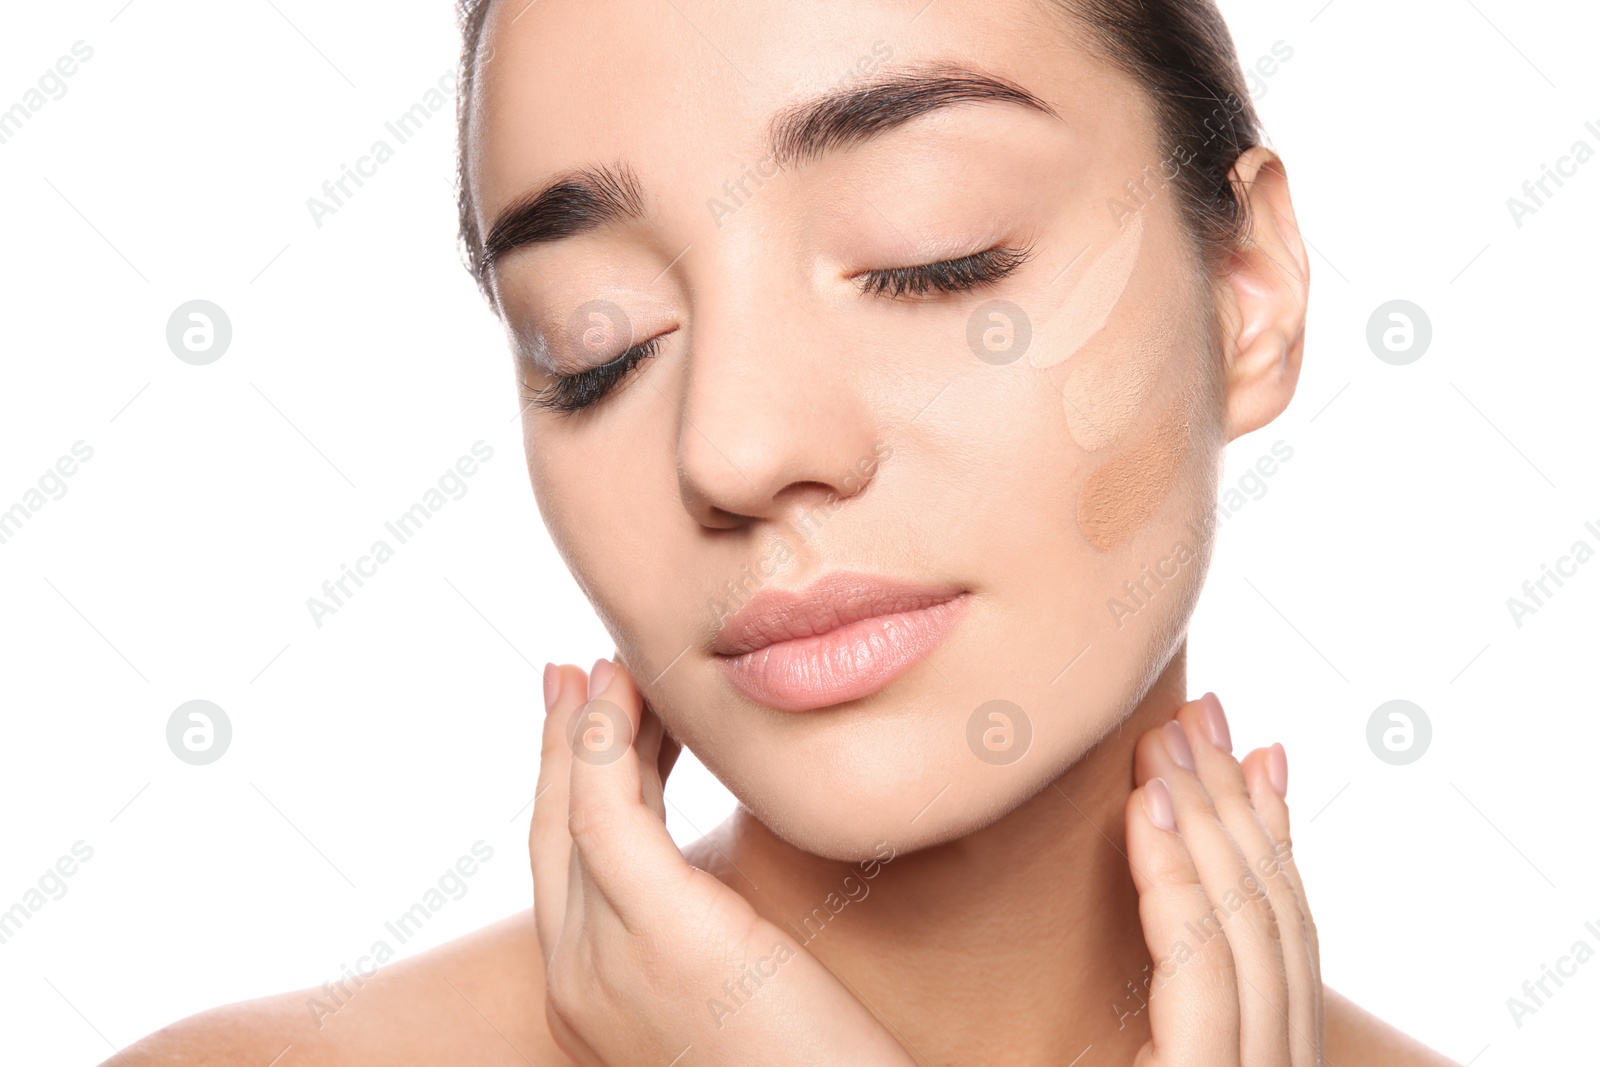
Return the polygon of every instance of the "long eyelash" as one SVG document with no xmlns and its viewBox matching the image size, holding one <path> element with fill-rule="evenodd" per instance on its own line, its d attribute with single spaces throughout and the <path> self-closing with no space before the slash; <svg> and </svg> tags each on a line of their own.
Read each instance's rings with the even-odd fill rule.
<svg viewBox="0 0 1600 1067">
<path fill-rule="evenodd" d="M 896 297 L 963 292 L 1004 279 L 1031 258 L 1032 247 L 1001 246 L 955 259 L 922 265 L 868 271 L 860 275 L 862 292 L 867 295 Z M 527 395 L 531 405 L 562 414 L 570 414 L 595 404 L 613 390 L 638 365 L 658 352 L 661 336 L 631 348 L 606 364 L 573 375 L 557 377 L 548 385 Z"/>
<path fill-rule="evenodd" d="M 935 292 L 946 293 L 962 292 L 999 281 L 1015 271 L 1032 256 L 1031 247 L 1002 246 L 956 259 L 915 266 L 867 271 L 860 275 L 863 294 L 894 298 L 906 295 L 920 296 Z"/>
<path fill-rule="evenodd" d="M 562 414 L 569 414 L 595 404 L 612 390 L 639 364 L 657 354 L 663 334 L 627 350 L 614 359 L 600 366 L 572 375 L 556 377 L 549 385 L 530 393 L 529 400 L 532 405 Z"/>
</svg>

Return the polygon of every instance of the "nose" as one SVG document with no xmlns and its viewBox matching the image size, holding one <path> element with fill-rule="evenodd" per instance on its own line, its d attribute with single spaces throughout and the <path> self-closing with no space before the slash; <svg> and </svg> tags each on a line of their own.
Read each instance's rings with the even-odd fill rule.
<svg viewBox="0 0 1600 1067">
<path fill-rule="evenodd" d="M 680 412 L 676 467 L 684 509 L 702 526 L 724 530 L 757 521 L 799 520 L 804 512 L 829 499 L 859 496 L 877 474 L 879 433 L 866 396 L 858 386 L 848 346 L 827 334 L 819 317 L 808 314 L 794 287 L 754 282 L 711 302 L 701 297 L 691 329 L 689 361 Z"/>
</svg>

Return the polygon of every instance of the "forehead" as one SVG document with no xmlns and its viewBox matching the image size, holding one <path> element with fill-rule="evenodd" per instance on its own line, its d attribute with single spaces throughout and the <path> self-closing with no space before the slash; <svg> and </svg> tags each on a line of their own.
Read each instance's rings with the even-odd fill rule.
<svg viewBox="0 0 1600 1067">
<path fill-rule="evenodd" d="M 479 48 L 469 138 L 473 194 L 481 225 L 528 188 L 573 168 L 626 160 L 642 174 L 647 189 L 669 196 L 676 190 L 704 190 L 769 157 L 768 131 L 773 116 L 803 101 L 912 66 L 959 64 L 1014 82 L 1045 101 L 1077 135 L 1096 141 L 1136 139 L 1147 115 L 1130 82 L 1076 44 L 1066 16 L 1049 0 L 643 0 L 494 0 Z"/>
</svg>

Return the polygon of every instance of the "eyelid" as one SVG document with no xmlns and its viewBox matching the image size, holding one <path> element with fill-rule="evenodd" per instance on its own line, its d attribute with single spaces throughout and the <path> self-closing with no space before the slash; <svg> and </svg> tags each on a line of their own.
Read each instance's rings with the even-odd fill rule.
<svg viewBox="0 0 1600 1067">
<path fill-rule="evenodd" d="M 865 270 L 849 276 L 851 280 L 858 280 L 863 295 L 888 295 L 890 299 L 905 297 L 920 298 L 966 291 L 1003 280 L 1031 259 L 1034 251 L 1032 242 L 1021 244 L 1001 243 L 972 253 L 919 264 Z"/>
<path fill-rule="evenodd" d="M 620 353 L 602 363 L 570 374 L 550 373 L 551 382 L 526 397 L 531 404 L 551 411 L 560 416 L 575 414 L 603 401 L 642 364 L 657 355 L 665 338 L 678 330 L 675 326 L 643 341 L 631 345 Z"/>
</svg>

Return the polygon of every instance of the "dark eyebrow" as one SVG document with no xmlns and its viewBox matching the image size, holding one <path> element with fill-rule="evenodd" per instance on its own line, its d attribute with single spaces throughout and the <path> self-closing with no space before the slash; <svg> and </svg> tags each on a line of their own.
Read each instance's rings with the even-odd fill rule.
<svg viewBox="0 0 1600 1067">
<path fill-rule="evenodd" d="M 644 198 L 637 175 L 626 164 L 587 168 L 563 174 L 513 203 L 496 217 L 485 240 L 479 270 L 486 277 L 499 259 L 515 249 L 533 244 L 550 242 L 588 232 L 613 221 L 644 216 Z"/>
<path fill-rule="evenodd" d="M 768 124 L 771 156 L 778 165 L 806 163 L 826 154 L 858 145 L 923 115 L 946 108 L 973 103 L 1004 103 L 1055 116 L 1056 112 L 1035 94 L 1005 79 L 957 65 L 937 64 L 894 70 L 865 84 L 836 90 L 779 111 Z M 580 235 L 612 222 L 644 217 L 644 196 L 636 173 L 624 163 L 580 169 L 562 174 L 503 209 L 490 227 L 479 263 L 479 276 L 486 277 L 502 257 L 518 248 Z"/>
<path fill-rule="evenodd" d="M 938 64 L 894 71 L 863 86 L 838 90 L 780 111 L 770 123 L 769 142 L 773 158 L 779 165 L 809 162 L 829 152 L 852 147 L 927 113 L 968 103 L 1008 103 L 1058 117 L 1049 105 L 1026 89 L 1008 80 L 958 65 Z"/>
</svg>

